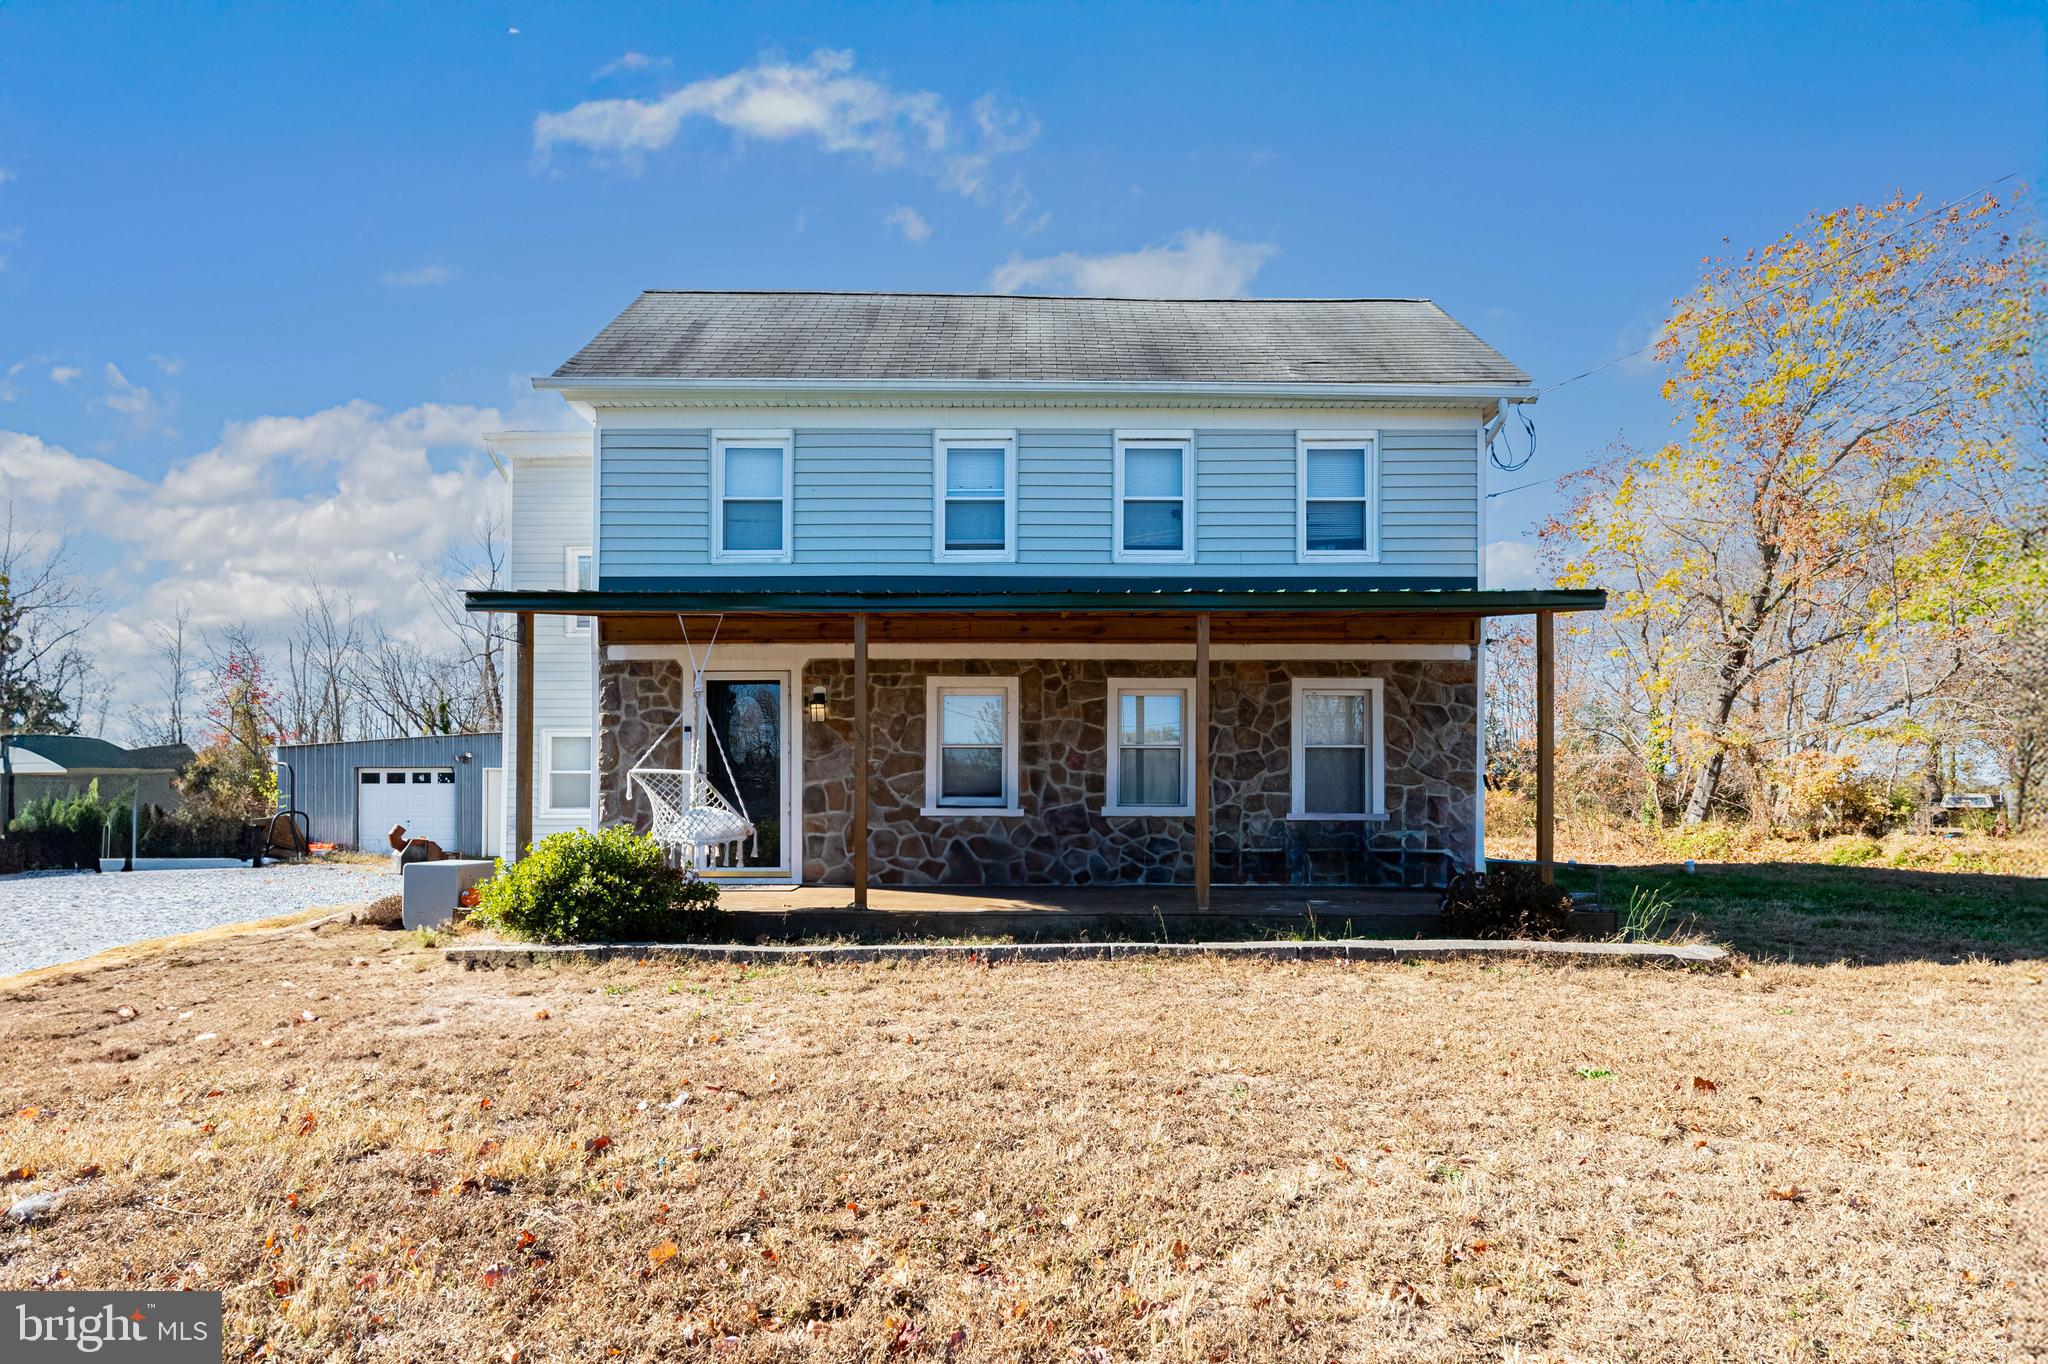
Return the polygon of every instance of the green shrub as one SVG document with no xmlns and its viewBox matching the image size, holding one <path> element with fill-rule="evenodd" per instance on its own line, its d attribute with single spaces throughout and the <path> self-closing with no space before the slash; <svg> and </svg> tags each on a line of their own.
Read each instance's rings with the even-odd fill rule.
<svg viewBox="0 0 2048 1364">
<path fill-rule="evenodd" d="M 717 927 L 717 885 L 667 865 L 661 845 L 623 825 L 596 831 L 578 830 L 551 835 L 534 844 L 527 856 L 508 868 L 501 859 L 496 876 L 478 887 L 479 902 L 472 918 L 513 936 L 549 943 L 596 941 L 663 941 L 701 936 Z"/>
<path fill-rule="evenodd" d="M 118 807 L 114 803 L 101 799 L 96 778 L 85 790 L 69 796 L 47 795 L 28 802 L 18 810 L 7 831 L 13 833 L 63 832 L 98 838 Z"/>
<path fill-rule="evenodd" d="M 1669 830 L 1663 835 L 1666 846 L 1681 859 L 1720 862 L 1732 860 L 1742 841 L 1742 832 L 1734 825 L 1723 822 L 1711 822 Z"/>
<path fill-rule="evenodd" d="M 1452 880 L 1439 905 L 1448 927 L 1456 936 L 1479 938 L 1512 938 L 1550 940 L 1568 935 L 1573 904 L 1570 895 L 1557 885 L 1543 883 L 1535 867 L 1498 862 L 1484 872 L 1462 874 Z"/>
<path fill-rule="evenodd" d="M 1884 853 L 1883 844 L 1872 838 L 1847 839 L 1826 850 L 1819 859 L 1825 864 L 1836 866 L 1860 866 L 1881 858 Z"/>
</svg>

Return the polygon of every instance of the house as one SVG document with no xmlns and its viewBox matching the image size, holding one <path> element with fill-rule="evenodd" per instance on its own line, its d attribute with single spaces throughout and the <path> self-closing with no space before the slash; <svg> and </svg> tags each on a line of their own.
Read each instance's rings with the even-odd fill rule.
<svg viewBox="0 0 2048 1364">
<path fill-rule="evenodd" d="M 391 827 L 403 824 L 410 836 L 431 839 L 444 849 L 470 857 L 501 854 L 505 827 L 500 734 L 487 733 L 404 737 L 277 745 L 272 752 L 278 771 L 279 807 L 305 814 L 309 841 L 382 852 Z"/>
<path fill-rule="evenodd" d="M 6 770 L 9 789 L 4 798 L 9 819 L 25 805 L 44 796 L 70 796 L 85 792 L 97 780 L 101 797 L 125 802 L 138 794 L 142 805 L 170 809 L 180 801 L 172 779 L 194 758 L 193 750 L 181 743 L 128 749 L 102 739 L 68 734 L 18 734 L 7 737 Z"/>
<path fill-rule="evenodd" d="M 537 387 L 563 397 L 591 426 L 581 433 L 509 433 L 490 442 L 511 482 L 511 585 L 469 594 L 469 609 L 514 614 L 520 639 L 508 694 L 509 847 L 576 824 L 650 821 L 634 767 L 676 767 L 700 723 L 712 781 L 759 833 L 714 875 L 766 883 L 877 886 L 1188 884 L 1203 905 L 1211 882 L 1427 885 L 1482 861 L 1482 617 L 1534 612 L 1547 680 L 1552 613 L 1601 608 L 1600 591 L 1491 591 L 1484 583 L 1486 436 L 1512 405 L 1537 396 L 1525 373 L 1427 300 L 1183 301 L 922 294 L 648 291 Z"/>
</svg>

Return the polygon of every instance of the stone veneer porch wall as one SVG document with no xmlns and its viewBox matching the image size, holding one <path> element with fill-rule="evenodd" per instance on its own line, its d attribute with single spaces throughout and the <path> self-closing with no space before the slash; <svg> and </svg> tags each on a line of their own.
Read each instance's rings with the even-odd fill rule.
<svg viewBox="0 0 2048 1364">
<path fill-rule="evenodd" d="M 870 663 L 872 735 L 871 866 L 879 885 L 1181 883 L 1192 880 L 1192 817 L 1104 816 L 1107 678 L 1189 678 L 1193 664 L 1104 660 L 995 661 L 879 660 Z M 1371 884 L 1436 861 L 1414 855 L 1425 849 L 1446 850 L 1452 871 L 1470 868 L 1475 828 L 1476 671 L 1471 661 L 1222 662 L 1212 668 L 1214 880 Z M 1365 824 L 1288 820 L 1291 683 L 1295 676 L 1384 678 L 1387 821 Z M 1018 676 L 1022 817 L 925 817 L 925 679 L 929 676 Z M 828 720 L 799 722 L 803 743 L 803 881 L 812 884 L 850 882 L 852 668 L 849 661 L 814 661 L 805 667 L 796 698 L 800 704 L 819 683 L 828 688 Z M 644 801 L 622 799 L 623 770 L 674 718 L 683 690 L 683 670 L 673 661 L 600 662 L 600 820 L 648 825 Z"/>
</svg>

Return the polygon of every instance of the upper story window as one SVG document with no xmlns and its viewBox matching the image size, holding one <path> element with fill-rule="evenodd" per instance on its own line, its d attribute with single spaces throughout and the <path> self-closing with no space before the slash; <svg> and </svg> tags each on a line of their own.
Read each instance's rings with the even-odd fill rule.
<svg viewBox="0 0 2048 1364">
<path fill-rule="evenodd" d="M 1107 727 L 1111 748 L 1106 775 L 1105 814 L 1171 815 L 1193 814 L 1192 795 L 1188 774 L 1191 768 L 1188 725 L 1192 683 L 1182 679 L 1111 679 L 1108 684 L 1109 713 Z"/>
<path fill-rule="evenodd" d="M 1113 539 L 1114 559 L 1126 561 L 1189 561 L 1193 560 L 1194 508 L 1193 497 L 1192 432 L 1117 432 L 1115 451 Z"/>
<path fill-rule="evenodd" d="M 1010 431 L 939 431 L 935 437 L 935 558 L 940 560 L 1009 562 L 1015 560 L 1015 438 Z"/>
<path fill-rule="evenodd" d="M 714 432 L 712 464 L 713 558 L 730 561 L 788 562 L 791 557 L 791 433 L 787 431 Z"/>
<path fill-rule="evenodd" d="M 1366 561 L 1378 559 L 1377 512 L 1378 473 L 1376 432 L 1306 432 L 1298 434 L 1297 496 L 1298 557 L 1303 560 L 1325 559 Z"/>
<path fill-rule="evenodd" d="M 1377 678 L 1297 679 L 1292 684 L 1291 751 L 1292 819 L 1363 820 L 1384 817 L 1383 682 Z"/>
<path fill-rule="evenodd" d="M 925 814 L 1017 815 L 1019 811 L 1018 680 L 1014 677 L 927 677 L 927 768 Z"/>
<path fill-rule="evenodd" d="M 564 588 L 571 591 L 589 591 L 595 588 L 594 557 L 591 549 L 586 547 L 570 547 L 565 550 Z M 589 636 L 594 624 L 594 618 L 586 616 L 565 617 L 565 634 L 576 637 Z"/>
</svg>

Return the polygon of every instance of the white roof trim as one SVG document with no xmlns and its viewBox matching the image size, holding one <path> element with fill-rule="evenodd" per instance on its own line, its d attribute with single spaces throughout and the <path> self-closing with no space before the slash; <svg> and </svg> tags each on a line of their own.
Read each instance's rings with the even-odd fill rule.
<svg viewBox="0 0 2048 1364">
<path fill-rule="evenodd" d="M 537 390 L 557 392 L 567 399 L 601 405 L 677 405 L 677 399 L 722 395 L 772 396 L 783 403 L 805 397 L 871 400 L 882 395 L 900 403 L 917 395 L 955 405 L 1015 405 L 1019 399 L 1077 406 L 1100 405 L 1099 399 L 1129 400 L 1133 397 L 1284 400 L 1295 406 L 1307 399 L 1349 405 L 1390 402 L 1409 404 L 1532 402 L 1539 394 L 1533 384 L 1463 383 L 1272 383 L 1173 381 L 1091 382 L 1056 380 L 885 379 L 589 378 L 538 376 L 532 382 Z"/>
</svg>

